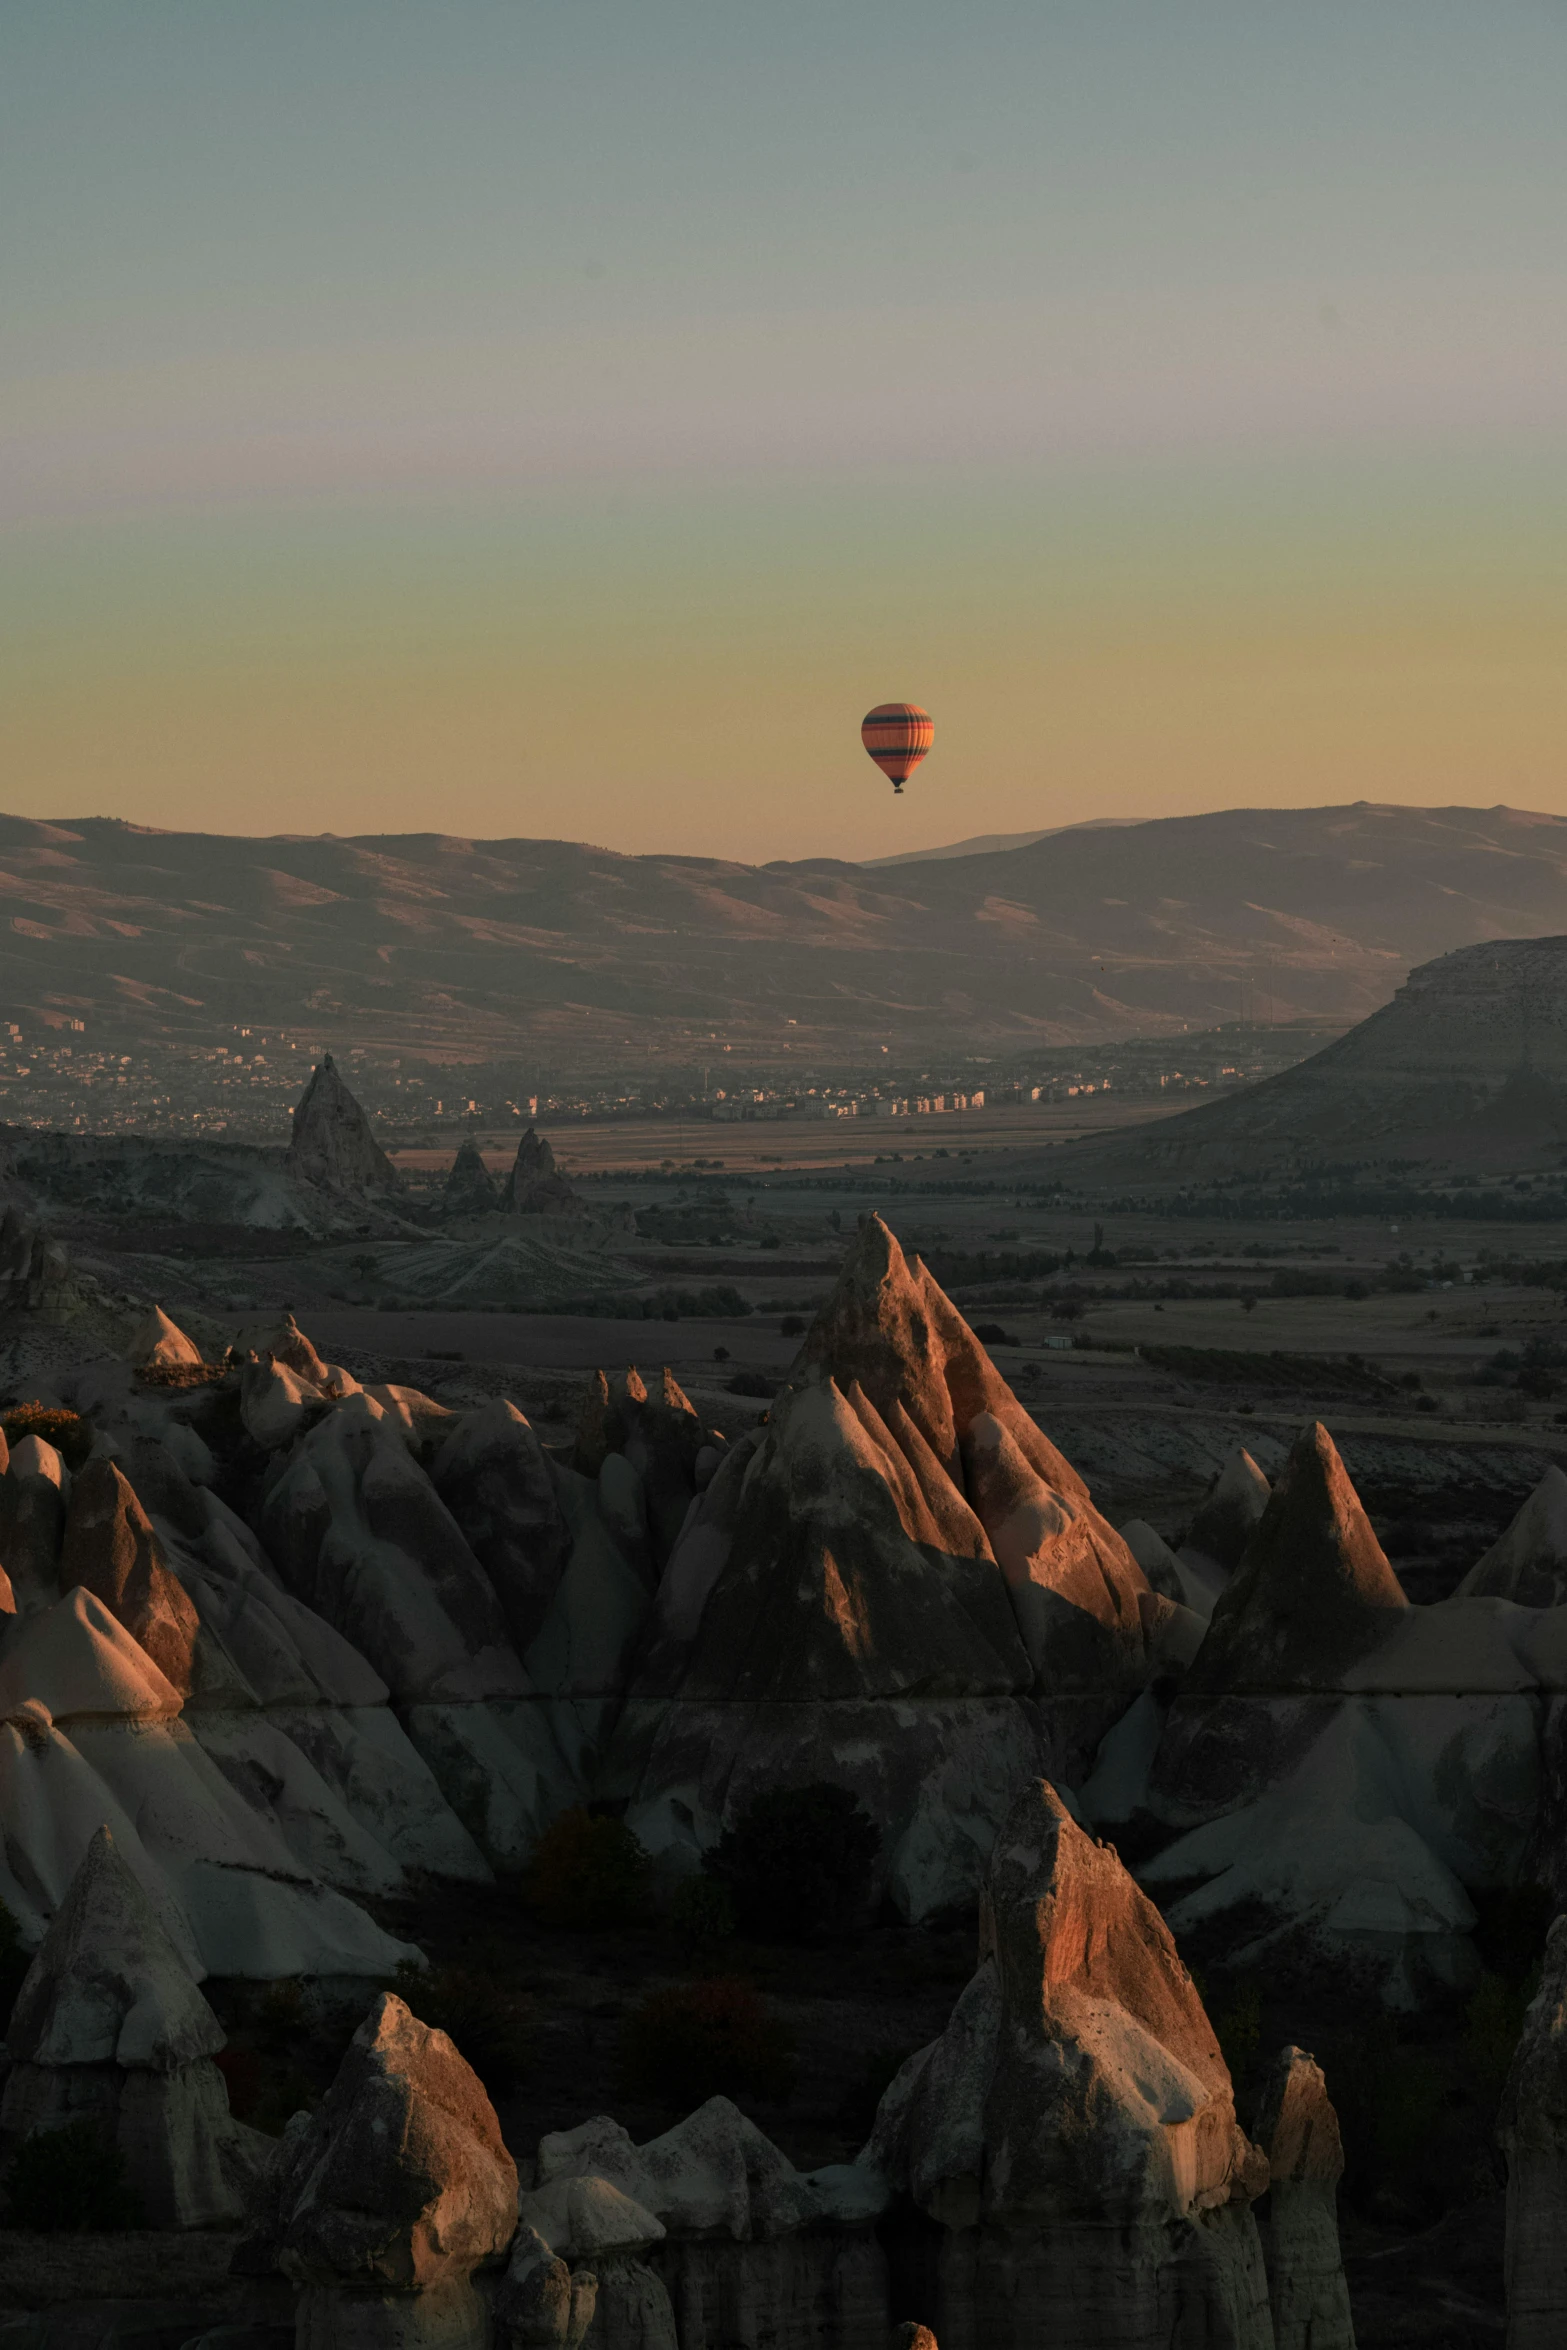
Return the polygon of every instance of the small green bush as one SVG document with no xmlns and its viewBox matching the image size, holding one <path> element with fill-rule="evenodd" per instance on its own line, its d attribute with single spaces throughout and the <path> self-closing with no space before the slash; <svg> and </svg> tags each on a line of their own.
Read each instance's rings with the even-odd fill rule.
<svg viewBox="0 0 1567 2350">
<path fill-rule="evenodd" d="M 7 2181 L 9 2223 L 14 2227 L 37 2232 L 115 2232 L 145 2225 L 142 2203 L 126 2179 L 123 2158 L 113 2139 L 91 2121 L 83 2120 L 52 2130 L 36 2131 L 16 2152 Z"/>
<path fill-rule="evenodd" d="M 704 1858 L 704 1869 L 728 1888 L 741 1927 L 762 1939 L 813 1940 L 848 1931 L 861 1922 L 869 1902 L 872 1865 L 880 1846 L 880 1832 L 851 1791 L 824 1781 L 800 1788 L 770 1790 L 756 1797 Z"/>
<path fill-rule="evenodd" d="M 577 1807 L 557 1817 L 539 1840 L 525 1880 L 526 1897 L 541 1919 L 552 1927 L 576 1929 L 601 1929 L 637 1923 L 648 1913 L 650 1890 L 649 1860 L 645 1850 L 622 1821 Z"/>
<path fill-rule="evenodd" d="M 623 2082 L 630 2094 L 664 2106 L 688 2110 L 719 2094 L 783 2102 L 792 2087 L 795 2066 L 792 2034 L 774 2017 L 751 1985 L 721 1978 L 667 1988 L 649 1995 L 628 2015 L 620 2033 Z"/>
<path fill-rule="evenodd" d="M 494 1976 L 453 1964 L 422 1968 L 409 1961 L 398 1969 L 394 1988 L 422 2022 L 447 2034 L 493 2098 L 512 2089 L 526 2072 L 531 2052 L 527 2001 Z"/>
</svg>

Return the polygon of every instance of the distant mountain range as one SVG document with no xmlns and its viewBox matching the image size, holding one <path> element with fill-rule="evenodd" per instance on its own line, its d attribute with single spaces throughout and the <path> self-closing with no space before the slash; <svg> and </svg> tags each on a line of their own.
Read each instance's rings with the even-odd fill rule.
<svg viewBox="0 0 1567 2350">
<path fill-rule="evenodd" d="M 1205 1028 L 1239 1017 L 1355 1022 L 1389 999 L 1412 965 L 1473 942 L 1567 930 L 1567 819 L 1507 809 L 1421 809 L 1360 803 L 1331 809 L 1240 811 L 1055 831 L 1020 845 L 869 867 L 826 858 L 755 866 L 691 856 L 633 856 L 564 841 L 471 841 L 444 835 L 252 838 L 152 831 L 104 818 L 47 823 L 0 817 L 0 1006 L 83 1017 L 95 1039 L 223 1036 L 235 1024 L 287 1030 L 303 1042 L 478 1059 L 513 1056 L 545 1073 L 717 1060 L 725 1044 L 751 1065 L 862 1064 L 885 1043 L 893 1060 Z"/>
</svg>

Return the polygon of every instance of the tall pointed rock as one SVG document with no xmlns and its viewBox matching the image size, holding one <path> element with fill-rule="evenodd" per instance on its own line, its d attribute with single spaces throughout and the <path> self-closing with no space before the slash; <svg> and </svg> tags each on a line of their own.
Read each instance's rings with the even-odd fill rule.
<svg viewBox="0 0 1567 2350">
<path fill-rule="evenodd" d="M 92 1458 L 75 1478 L 66 1516 L 59 1571 L 61 1589 L 83 1586 L 105 1605 L 182 1695 L 190 1694 L 199 1625 L 198 1613 L 164 1558 L 161 1544 L 133 1488 L 112 1458 Z"/>
<path fill-rule="evenodd" d="M 1345 1673 L 1393 1631 L 1410 1604 L 1378 1542 L 1327 1429 L 1315 1422 L 1303 1432 L 1293 1448 L 1231 1585 L 1221 1596 L 1182 1693 L 1286 1692 L 1341 1689 Z"/>
<path fill-rule="evenodd" d="M 472 1215 L 494 1212 L 498 1203 L 498 1196 L 476 1141 L 469 1135 L 461 1143 L 443 1189 L 441 1209 L 445 1215 Z"/>
<path fill-rule="evenodd" d="M 222 2077 L 211 2060 L 225 2043 L 221 2027 L 106 1826 L 95 1834 L 17 1996 L 6 2039 L 11 2062 L 0 2107 L 0 2134 L 13 2149 L 32 2135 L 86 2118 L 115 2140 L 131 2184 L 157 2227 L 232 2225 L 241 2217 L 272 2143 L 231 2120 Z"/>
<path fill-rule="evenodd" d="M 369 1119 L 328 1052 L 314 1071 L 293 1116 L 293 1132 L 286 1156 L 289 1170 L 307 1181 L 350 1196 L 397 1191 L 401 1186 L 395 1168 L 375 1139 Z"/>
<path fill-rule="evenodd" d="M 1567 1600 L 1567 1475 L 1553 1463 L 1495 1544 L 1487 1551 L 1458 1586 L 1457 1597 L 1500 1597 L 1526 1607 L 1551 1608 Z"/>
<path fill-rule="evenodd" d="M 551 1143 L 530 1124 L 520 1141 L 514 1164 L 500 1198 L 503 1211 L 520 1214 L 574 1215 L 584 1213 L 583 1204 L 568 1180 L 558 1169 Z"/>
</svg>

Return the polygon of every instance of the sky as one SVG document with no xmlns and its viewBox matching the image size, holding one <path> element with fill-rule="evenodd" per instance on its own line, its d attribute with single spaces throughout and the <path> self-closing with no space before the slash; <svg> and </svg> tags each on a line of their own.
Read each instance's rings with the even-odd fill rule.
<svg viewBox="0 0 1567 2350">
<path fill-rule="evenodd" d="M 577 837 L 633 852 L 854 858 L 1091 818 L 1372 799 L 1567 810 L 1567 0 L 794 0 L 787 8 L 688 0 L 57 0 L 0 12 L 0 809 L 218 830 Z M 859 748 L 860 715 L 886 698 L 930 709 L 936 746 L 900 800 Z"/>
</svg>

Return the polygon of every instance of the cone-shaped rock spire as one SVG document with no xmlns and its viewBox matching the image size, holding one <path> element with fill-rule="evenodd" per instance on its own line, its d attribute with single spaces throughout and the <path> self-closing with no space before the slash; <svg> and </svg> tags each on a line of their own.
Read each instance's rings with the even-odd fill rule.
<svg viewBox="0 0 1567 2350">
<path fill-rule="evenodd" d="M 1502 1598 L 1527 1607 L 1552 1608 L 1567 1600 L 1567 1474 L 1552 1464 L 1504 1532 L 1458 1586 L 1458 1596 Z"/>
<path fill-rule="evenodd" d="M 63 1590 L 82 1585 L 106 1606 L 182 1695 L 190 1693 L 199 1617 L 187 1594 L 165 1562 L 158 1538 L 132 1487 L 112 1458 L 92 1458 L 75 1479 L 65 1522 L 59 1574 Z"/>
<path fill-rule="evenodd" d="M 476 1142 L 470 1135 L 462 1141 L 448 1175 L 442 1197 L 442 1213 L 456 1215 L 468 1215 L 494 1212 L 498 1203 L 498 1195 Z"/>
<path fill-rule="evenodd" d="M 1237 1447 L 1229 1456 L 1196 1513 L 1186 1535 L 1185 1546 L 1211 1560 L 1229 1576 L 1235 1572 L 1266 1509 L 1271 1490 L 1266 1476 L 1247 1450 Z"/>
<path fill-rule="evenodd" d="M 293 1131 L 286 1158 L 290 1171 L 306 1180 L 352 1196 L 398 1190 L 400 1181 L 387 1155 L 377 1143 L 364 1110 L 343 1079 L 330 1052 L 315 1069 L 293 1116 Z"/>
<path fill-rule="evenodd" d="M 581 1214 L 584 1206 L 566 1177 L 557 1168 L 553 1149 L 547 1138 L 539 1136 L 531 1123 L 520 1140 L 514 1164 L 499 1202 L 505 1212 L 524 1214 Z"/>
<path fill-rule="evenodd" d="M 154 1305 L 138 1326 L 126 1348 L 125 1359 L 135 1367 L 199 1366 L 203 1360 L 201 1349 L 178 1326 L 159 1305 Z"/>
<path fill-rule="evenodd" d="M 1339 1688 L 1346 1671 L 1392 1632 L 1409 1603 L 1383 1552 L 1328 1432 L 1316 1422 L 1298 1438 L 1234 1579 L 1215 1607 L 1212 1624 L 1187 1678 L 1186 1693 Z"/>
</svg>

